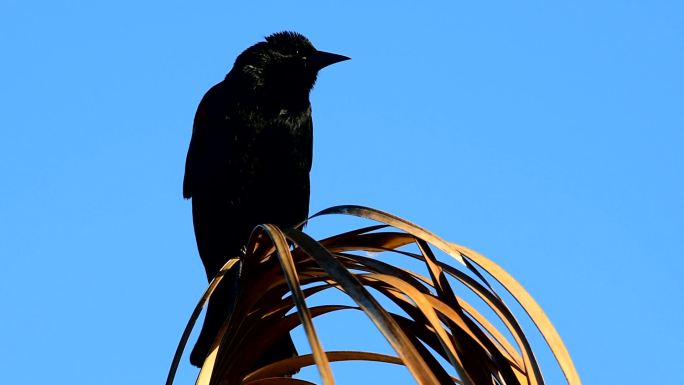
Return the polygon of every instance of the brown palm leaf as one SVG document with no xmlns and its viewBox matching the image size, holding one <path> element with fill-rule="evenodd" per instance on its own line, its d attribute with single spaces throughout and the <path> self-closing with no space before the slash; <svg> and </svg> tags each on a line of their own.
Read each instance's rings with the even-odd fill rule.
<svg viewBox="0 0 684 385">
<path fill-rule="evenodd" d="M 323 385 L 335 384 L 330 362 L 355 360 L 404 365 L 418 384 L 472 384 L 543 385 L 544 381 L 539 365 L 519 322 L 479 269 L 492 277 L 516 300 L 533 321 L 548 344 L 569 385 L 582 384 L 565 346 L 540 307 L 517 281 L 495 263 L 473 250 L 445 241 L 428 231 L 405 220 L 378 210 L 357 206 L 338 206 L 321 211 L 312 218 L 324 215 L 343 214 L 374 220 L 382 224 L 354 230 L 317 241 L 298 229 L 283 229 L 267 224 L 257 227 L 251 236 L 244 260 L 229 260 L 211 283 L 193 312 L 179 344 L 167 381 L 171 385 L 182 353 L 193 326 L 207 300 L 226 272 L 241 262 L 240 293 L 233 312 L 220 331 L 197 379 L 197 385 L 229 384 L 270 385 L 311 383 L 289 376 L 304 367 L 316 365 Z M 324 351 L 312 318 L 342 310 L 357 310 L 366 314 L 395 351 L 396 356 L 364 351 Z M 255 364 L 269 346 L 299 325 L 303 327 L 312 353 L 286 359 L 255 369 Z M 339 290 L 352 299 L 358 306 L 326 305 L 308 308 L 306 299 L 314 294 L 331 289 Z M 386 253 L 424 263 L 428 276 L 382 261 L 378 254 Z M 506 330 L 501 330 L 457 293 L 471 292 L 491 309 Z M 390 312 L 367 289 L 383 294 L 382 302 L 395 304 L 404 314 Z M 434 250 L 453 259 L 440 262 Z M 295 307 L 296 313 L 288 314 Z"/>
</svg>

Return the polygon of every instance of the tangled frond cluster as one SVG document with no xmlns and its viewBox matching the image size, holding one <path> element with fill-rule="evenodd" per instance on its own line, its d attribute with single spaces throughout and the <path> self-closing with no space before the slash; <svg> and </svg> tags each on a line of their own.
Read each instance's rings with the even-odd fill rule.
<svg viewBox="0 0 684 385">
<path fill-rule="evenodd" d="M 171 384 L 190 332 L 204 305 L 227 271 L 241 263 L 240 294 L 230 319 L 225 322 L 198 376 L 197 384 L 262 385 L 308 384 L 312 383 L 289 375 L 306 366 L 316 365 L 323 385 L 335 384 L 330 362 L 356 360 L 405 365 L 418 384 L 482 384 L 531 385 L 544 384 L 541 369 L 520 324 L 511 310 L 486 279 L 484 272 L 495 279 L 525 310 L 547 342 L 569 385 L 582 384 L 567 350 L 558 334 L 539 306 L 518 282 L 496 264 L 473 250 L 445 241 L 428 231 L 405 220 L 378 210 L 357 206 L 336 206 L 314 215 L 343 214 L 366 218 L 380 223 L 317 241 L 298 229 L 281 229 L 272 225 L 260 225 L 253 233 L 242 261 L 230 259 L 210 284 L 191 317 L 181 340 L 166 385 Z M 312 319 L 322 315 L 352 309 L 364 312 L 395 351 L 396 356 L 365 351 L 324 351 Z M 300 324 L 305 332 L 312 353 L 286 359 L 255 369 L 255 365 L 265 348 Z M 356 306 L 335 305 L 307 306 L 306 299 L 314 294 L 336 288 L 352 299 Z M 392 253 L 400 257 L 420 261 L 429 273 L 425 275 L 381 261 L 368 253 Z M 472 292 L 492 310 L 506 330 L 498 330 L 491 321 L 459 295 L 464 290 Z M 404 313 L 390 312 L 368 289 L 381 294 Z M 435 249 L 452 258 L 448 261 L 437 260 Z M 411 244 L 416 251 L 406 251 Z"/>
</svg>

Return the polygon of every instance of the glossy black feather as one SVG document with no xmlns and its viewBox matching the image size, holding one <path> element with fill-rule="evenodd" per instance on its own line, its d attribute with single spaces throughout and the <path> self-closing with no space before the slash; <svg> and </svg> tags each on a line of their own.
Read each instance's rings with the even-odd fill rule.
<svg viewBox="0 0 684 385">
<path fill-rule="evenodd" d="M 309 93 L 315 82 L 317 73 L 323 66 L 346 58 L 316 50 L 306 38 L 296 33 L 286 32 L 272 35 L 244 51 L 237 59 L 233 68 L 223 81 L 211 88 L 204 96 L 196 112 L 191 140 L 187 156 L 183 186 L 183 197 L 192 199 L 193 221 L 198 249 L 209 281 L 213 278 L 220 268 L 229 258 L 239 255 L 253 228 L 258 224 L 271 223 L 281 226 L 292 226 L 306 219 L 309 208 L 309 173 L 311 168 L 313 135 Z M 221 325 L 229 314 L 235 299 L 237 275 L 232 275 L 219 287 L 210 301 L 202 330 L 191 355 L 192 365 L 201 366 Z M 296 354 L 291 339 L 287 338 L 272 348 L 262 362 L 267 363 Z"/>
</svg>

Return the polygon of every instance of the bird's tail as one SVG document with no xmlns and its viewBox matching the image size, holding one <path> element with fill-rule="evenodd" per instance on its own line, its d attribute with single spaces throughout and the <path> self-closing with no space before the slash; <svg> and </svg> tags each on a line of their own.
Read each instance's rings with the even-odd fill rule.
<svg viewBox="0 0 684 385">
<path fill-rule="evenodd" d="M 191 364 L 198 367 L 202 366 L 221 327 L 225 320 L 231 315 L 237 298 L 239 277 L 239 269 L 234 268 L 227 272 L 220 285 L 216 288 L 209 301 L 205 318 L 200 334 L 190 356 L 190 360 Z M 277 361 L 295 356 L 297 355 L 297 351 L 290 335 L 288 334 L 272 345 L 268 350 L 265 355 L 258 360 L 254 368 L 258 368 Z"/>
<path fill-rule="evenodd" d="M 190 361 L 193 366 L 201 367 L 222 325 L 227 317 L 232 313 L 234 306 L 238 289 L 237 285 L 239 280 L 239 269 L 233 268 L 227 272 L 221 283 L 215 290 L 208 303 L 207 310 L 202 328 L 197 341 L 190 355 Z"/>
</svg>

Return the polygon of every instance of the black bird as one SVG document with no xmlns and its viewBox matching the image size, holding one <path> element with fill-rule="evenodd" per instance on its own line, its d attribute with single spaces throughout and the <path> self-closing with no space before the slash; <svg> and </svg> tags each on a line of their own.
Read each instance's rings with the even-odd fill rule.
<svg viewBox="0 0 684 385">
<path fill-rule="evenodd" d="M 307 38 L 296 32 L 279 32 L 250 47 L 240 54 L 224 80 L 214 86 L 205 94 L 198 107 L 186 161 L 182 196 L 192 199 L 193 222 L 198 250 L 206 271 L 207 279 L 211 280 L 227 260 L 240 254 L 254 226 L 265 223 L 292 227 L 308 217 L 310 188 L 309 177 L 312 161 L 312 121 L 309 94 L 316 80 L 318 71 L 331 64 L 350 59 L 344 56 L 316 50 Z M 202 365 L 220 327 L 231 311 L 235 298 L 237 273 L 225 279 L 210 300 L 202 330 L 190 357 L 191 363 L 197 367 Z M 275 345 L 260 362 L 265 364 L 297 354 L 290 337 Z M 288 186 L 276 190 L 274 186 Z"/>
</svg>

